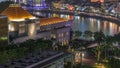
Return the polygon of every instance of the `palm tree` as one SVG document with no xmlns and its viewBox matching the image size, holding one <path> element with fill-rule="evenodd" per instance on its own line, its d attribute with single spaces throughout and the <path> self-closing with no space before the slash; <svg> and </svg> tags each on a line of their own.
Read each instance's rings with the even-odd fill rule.
<svg viewBox="0 0 120 68">
<path fill-rule="evenodd" d="M 103 48 L 105 48 L 101 45 L 98 45 L 98 46 L 92 49 L 92 50 L 94 54 L 97 59 L 98 62 L 100 62 L 101 56 L 102 52 L 103 54 Z"/>
<path fill-rule="evenodd" d="M 98 45 L 99 46 L 95 47 L 93 51 L 96 56 L 98 62 L 99 60 L 100 62 L 101 55 L 103 51 L 103 47 L 104 49 L 103 44 L 105 40 L 105 36 L 104 33 L 100 31 L 101 32 L 95 32 L 94 34 L 94 38 L 96 42 Z"/>
<path fill-rule="evenodd" d="M 82 34 L 82 32 L 80 31 L 75 31 L 74 34 L 75 38 L 79 38 Z"/>
<path fill-rule="evenodd" d="M 30 39 L 28 40 L 27 40 L 19 45 L 22 47 L 28 48 L 27 49 L 27 51 L 31 53 L 34 49 L 35 51 L 35 42 L 34 44 L 35 40 Z"/>
<path fill-rule="evenodd" d="M 91 31 L 85 31 L 84 34 L 85 39 L 90 38 L 92 38 L 93 34 Z"/>
<path fill-rule="evenodd" d="M 105 41 L 105 37 L 104 33 L 100 31 L 101 32 L 95 32 L 94 35 L 94 40 L 100 45 Z"/>
<path fill-rule="evenodd" d="M 116 47 L 114 47 L 114 56 L 119 57 L 120 57 L 120 48 Z"/>
<path fill-rule="evenodd" d="M 114 36 L 114 37 L 116 41 L 118 44 L 119 46 L 120 44 L 120 33 L 119 33 L 115 35 Z"/>
<path fill-rule="evenodd" d="M 105 57 L 103 58 L 106 60 L 108 56 L 108 53 L 107 52 L 111 49 L 113 48 L 113 42 L 114 40 L 112 36 L 106 36 L 104 46 L 104 50 L 103 48 L 104 52 L 105 56 L 104 54 Z"/>
</svg>

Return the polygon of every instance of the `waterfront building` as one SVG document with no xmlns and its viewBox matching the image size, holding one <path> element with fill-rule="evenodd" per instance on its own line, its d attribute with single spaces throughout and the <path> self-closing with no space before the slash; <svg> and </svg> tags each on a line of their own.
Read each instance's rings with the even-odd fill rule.
<svg viewBox="0 0 120 68">
<path fill-rule="evenodd" d="M 70 39 L 70 34 L 72 23 L 72 21 L 71 20 L 67 20 L 62 18 L 57 17 L 54 17 L 50 18 L 41 18 L 40 21 L 40 32 L 41 32 L 44 34 L 40 36 L 44 37 L 44 39 L 48 39 L 52 38 L 56 40 L 58 44 L 59 43 L 63 45 L 65 45 L 69 43 Z M 46 36 L 45 34 L 46 32 Z"/>
<path fill-rule="evenodd" d="M 48 7 L 45 2 L 45 0 L 9 0 L 12 1 L 18 4 L 23 4 L 29 6 L 25 8 L 26 7 L 22 6 L 26 9 L 34 9 L 32 8 L 37 9 L 41 9 L 48 8 Z"/>
<path fill-rule="evenodd" d="M 33 16 L 26 11 L 19 6 L 21 5 L 16 4 L 18 5 L 15 4 L 13 4 L 11 5 L 0 14 L 5 15 L 7 15 L 9 20 L 8 29 L 9 33 L 10 43 L 13 39 L 17 39 L 21 37 L 22 35 L 22 37 L 25 36 L 29 36 L 27 37 L 32 38 L 36 33 L 36 32 L 40 27 L 36 25 L 39 25 L 39 19 Z M 25 39 L 21 40 L 24 41 L 24 40 Z"/>
<path fill-rule="evenodd" d="M 57 43 L 62 43 L 60 44 L 65 45 L 69 43 L 70 39 L 70 33 L 72 21 L 66 20 L 62 18 L 57 17 L 49 18 L 37 18 L 33 16 L 28 12 L 26 10 L 22 9 L 20 5 L 13 4 L 11 5 L 0 14 L 6 15 L 8 16 L 9 22 L 8 27 L 9 25 L 9 36 L 10 42 L 19 43 L 23 42 L 29 39 L 37 39 L 41 38 L 46 40 L 48 39 L 50 40 L 55 39 Z"/>
<path fill-rule="evenodd" d="M 7 45 L 8 41 L 8 17 L 4 15 L 0 15 L 0 45 L 5 44 L 3 45 Z"/>
</svg>

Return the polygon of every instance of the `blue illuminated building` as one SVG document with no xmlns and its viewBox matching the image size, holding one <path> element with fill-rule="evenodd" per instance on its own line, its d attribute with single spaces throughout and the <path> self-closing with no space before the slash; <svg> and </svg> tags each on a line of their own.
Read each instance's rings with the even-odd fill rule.
<svg viewBox="0 0 120 68">
<path fill-rule="evenodd" d="M 27 6 L 27 9 L 39 9 L 37 10 L 41 9 L 48 8 L 48 7 L 45 2 L 45 0 L 11 0 L 9 1 L 14 1 L 16 3 L 21 4 Z"/>
</svg>

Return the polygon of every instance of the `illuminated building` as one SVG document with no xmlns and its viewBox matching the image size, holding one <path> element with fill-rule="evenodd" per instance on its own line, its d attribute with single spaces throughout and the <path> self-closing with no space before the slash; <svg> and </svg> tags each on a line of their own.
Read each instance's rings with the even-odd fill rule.
<svg viewBox="0 0 120 68">
<path fill-rule="evenodd" d="M 91 0 L 91 2 L 98 2 L 98 1 L 102 3 L 105 2 L 115 2 L 117 0 Z"/>
<path fill-rule="evenodd" d="M 48 18 L 41 18 L 39 19 L 35 17 L 30 14 L 25 10 L 20 7 L 20 5 L 14 4 L 12 5 L 11 5 L 1 13 L 4 15 L 7 15 L 9 20 L 9 34 L 10 42 L 12 41 L 16 43 L 24 42 L 25 41 L 29 39 L 36 39 L 40 38 L 47 39 L 57 39 L 55 40 L 63 45 L 65 45 L 69 43 L 70 39 L 70 34 L 71 26 L 70 28 L 71 23 L 72 22 L 58 17 Z"/>
<path fill-rule="evenodd" d="M 29 5 L 28 9 L 32 9 L 33 8 L 38 9 L 47 8 L 47 6 L 45 2 L 45 0 L 9 0 L 12 1 L 18 4 L 24 4 Z"/>
<path fill-rule="evenodd" d="M 12 1 L 16 3 L 25 3 L 26 5 L 27 1 L 28 0 L 10 0 L 8 1 Z"/>
<path fill-rule="evenodd" d="M 106 0 L 91 0 L 91 2 L 99 2 L 97 1 L 101 2 L 104 2 Z"/>
<path fill-rule="evenodd" d="M 69 43 L 70 39 L 70 34 L 71 26 L 72 22 L 58 17 L 54 17 L 50 18 L 44 18 L 40 19 L 40 31 L 42 31 L 43 35 L 40 35 L 45 38 L 43 39 L 47 39 L 52 38 L 56 40 L 57 42 L 63 44 L 61 45 L 65 45 Z M 45 34 L 46 32 L 46 36 Z"/>
<path fill-rule="evenodd" d="M 0 45 L 7 45 L 8 41 L 8 17 L 4 15 L 0 15 Z"/>
<path fill-rule="evenodd" d="M 5 15 L 7 15 L 9 20 L 8 28 L 10 41 L 12 41 L 14 39 L 18 39 L 22 36 L 29 36 L 26 38 L 29 38 L 35 35 L 37 30 L 38 30 L 39 26 L 36 25 L 39 25 L 39 19 L 33 16 L 26 11 L 20 7 L 20 5 L 13 4 L 11 5 L 0 14 Z M 25 41 L 24 39 L 20 42 Z"/>
</svg>

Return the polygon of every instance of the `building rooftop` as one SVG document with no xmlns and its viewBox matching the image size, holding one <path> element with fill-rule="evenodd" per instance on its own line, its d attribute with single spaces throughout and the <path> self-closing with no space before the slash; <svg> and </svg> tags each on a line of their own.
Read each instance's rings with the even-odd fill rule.
<svg viewBox="0 0 120 68">
<path fill-rule="evenodd" d="M 12 4 L 0 14 L 5 15 L 7 15 L 10 21 L 22 21 L 26 19 L 26 18 L 30 19 L 34 17 L 27 11 L 23 9 L 20 5 L 16 4 Z"/>
<path fill-rule="evenodd" d="M 42 51 L 36 51 L 38 52 L 31 53 L 25 57 L 20 59 L 14 60 L 2 65 L 0 65 L 0 68 L 35 68 L 33 67 L 37 68 L 40 67 L 45 66 L 45 65 L 50 63 L 53 62 L 61 57 L 67 56 L 72 54 L 58 51 L 44 51 L 40 52 Z"/>
<path fill-rule="evenodd" d="M 42 26 L 47 25 L 54 24 L 67 21 L 68 20 L 58 17 L 52 17 L 50 18 L 40 18 L 40 26 Z"/>
</svg>

